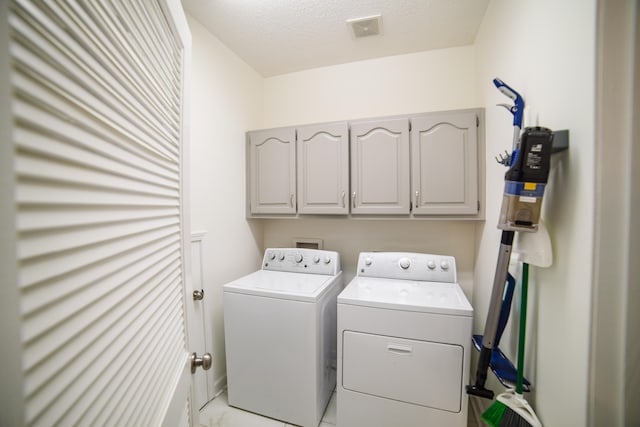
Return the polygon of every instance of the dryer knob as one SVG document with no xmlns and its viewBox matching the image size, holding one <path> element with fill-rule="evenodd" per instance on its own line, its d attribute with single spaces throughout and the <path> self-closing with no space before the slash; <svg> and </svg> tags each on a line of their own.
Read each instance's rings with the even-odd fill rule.
<svg viewBox="0 0 640 427">
<path fill-rule="evenodd" d="M 433 260 L 429 260 L 427 263 L 427 266 L 429 270 L 434 270 L 436 267 L 436 265 L 434 261 Z"/>
<path fill-rule="evenodd" d="M 325 256 L 324 261 L 325 264 L 329 264 L 331 262 L 331 258 L 329 256 Z"/>
<path fill-rule="evenodd" d="M 450 266 L 448 261 L 446 260 L 442 260 L 440 264 L 440 266 L 442 269 L 442 270 L 446 271 L 448 270 Z"/>
<path fill-rule="evenodd" d="M 303 259 L 303 258 L 302 254 L 298 253 L 295 255 L 295 259 L 296 263 L 301 263 Z"/>
<path fill-rule="evenodd" d="M 268 255 L 268 259 L 273 261 L 274 259 L 275 261 L 276 255 L 276 254 L 272 252 L 271 251 Z"/>
<path fill-rule="evenodd" d="M 317 255 L 315 255 L 313 259 L 314 263 L 317 264 L 320 262 L 320 257 Z"/>
<path fill-rule="evenodd" d="M 286 258 L 285 257 L 284 253 L 280 253 L 279 256 L 279 260 L 282 261 Z"/>
<path fill-rule="evenodd" d="M 399 265 L 403 270 L 407 270 L 410 267 L 411 263 L 410 259 L 405 257 L 406 258 L 401 258 L 399 261 Z"/>
<path fill-rule="evenodd" d="M 366 257 L 364 261 L 366 266 L 370 266 L 372 263 L 372 258 L 370 257 Z"/>
</svg>

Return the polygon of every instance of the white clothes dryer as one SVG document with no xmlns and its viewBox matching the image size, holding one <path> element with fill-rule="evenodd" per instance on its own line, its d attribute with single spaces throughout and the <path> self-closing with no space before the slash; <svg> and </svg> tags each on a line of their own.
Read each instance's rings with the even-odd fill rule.
<svg viewBox="0 0 640 427">
<path fill-rule="evenodd" d="M 465 388 L 468 381 L 472 330 L 472 308 L 457 282 L 455 258 L 450 256 L 409 253 L 362 252 L 359 257 L 356 276 L 338 297 L 338 344 L 337 427 L 370 427 L 467 426 L 468 401 Z"/>
<path fill-rule="evenodd" d="M 336 299 L 343 287 L 340 259 L 338 252 L 295 248 L 270 248 L 265 251 L 262 269 L 224 285 L 223 295 L 228 393 L 228 402 L 232 406 L 304 427 L 317 427 L 334 389 L 336 380 Z"/>
</svg>

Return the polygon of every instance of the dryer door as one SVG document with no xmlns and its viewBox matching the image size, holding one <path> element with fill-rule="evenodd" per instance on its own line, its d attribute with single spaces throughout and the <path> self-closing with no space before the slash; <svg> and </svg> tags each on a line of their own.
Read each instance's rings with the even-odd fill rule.
<svg viewBox="0 0 640 427">
<path fill-rule="evenodd" d="M 457 413 L 461 411 L 461 388 L 463 369 L 463 347 L 456 345 L 405 339 L 348 331 L 343 332 L 343 355 L 342 384 L 345 389 L 376 396 Z"/>
</svg>

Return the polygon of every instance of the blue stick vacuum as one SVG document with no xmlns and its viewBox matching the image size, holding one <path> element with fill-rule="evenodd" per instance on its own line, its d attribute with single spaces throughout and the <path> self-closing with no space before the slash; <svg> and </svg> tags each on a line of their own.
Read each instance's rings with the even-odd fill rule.
<svg viewBox="0 0 640 427">
<path fill-rule="evenodd" d="M 484 388 L 493 350 L 497 343 L 496 339 L 499 327 L 501 309 L 514 237 L 516 231 L 536 232 L 539 219 L 541 202 L 550 167 L 550 162 L 553 134 L 549 129 L 537 127 L 527 129 L 520 138 L 525 102 L 521 95 L 497 77 L 493 82 L 497 89 L 513 101 L 514 105 L 500 104 L 512 113 L 514 126 L 512 152 L 497 160 L 510 168 L 505 177 L 505 187 L 498 228 L 502 230 L 501 241 L 490 300 L 476 375 L 474 384 L 467 386 L 467 394 L 493 399 L 494 391 Z"/>
</svg>

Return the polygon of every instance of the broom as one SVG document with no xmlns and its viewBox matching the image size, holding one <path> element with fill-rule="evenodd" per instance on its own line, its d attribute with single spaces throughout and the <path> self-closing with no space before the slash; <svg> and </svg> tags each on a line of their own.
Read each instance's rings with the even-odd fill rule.
<svg viewBox="0 0 640 427">
<path fill-rule="evenodd" d="M 527 297 L 528 289 L 528 276 L 529 264 L 523 261 L 522 274 L 522 292 L 517 361 L 516 388 L 508 390 L 498 396 L 496 401 L 482 414 L 481 418 L 488 425 L 492 427 L 543 427 L 535 413 L 523 396 L 523 383 L 524 355 L 526 324 Z"/>
</svg>

